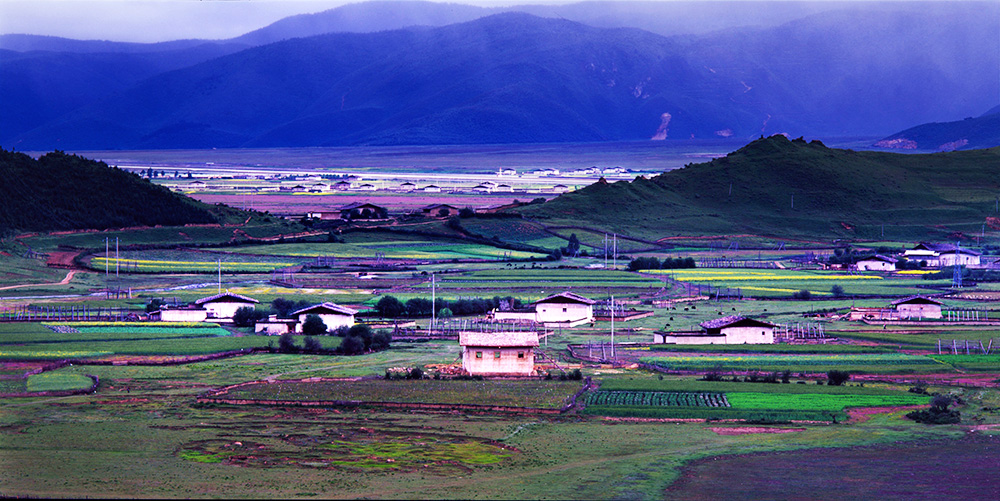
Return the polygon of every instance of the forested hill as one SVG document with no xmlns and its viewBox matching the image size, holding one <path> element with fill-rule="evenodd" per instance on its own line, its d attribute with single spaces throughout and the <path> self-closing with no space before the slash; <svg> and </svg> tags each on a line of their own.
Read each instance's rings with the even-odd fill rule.
<svg viewBox="0 0 1000 501">
<path fill-rule="evenodd" d="M 817 141 L 794 140 L 778 135 L 758 140 L 724 157 L 664 173 L 653 178 L 611 183 L 600 182 L 541 204 L 522 207 L 520 213 L 548 224 L 577 225 L 649 239 L 662 239 L 675 236 L 754 234 L 771 238 L 850 239 L 894 238 L 905 239 L 939 238 L 960 233 L 978 235 L 989 217 L 995 217 L 1000 184 L 1000 148 L 917 155 L 832 149 Z"/>
<path fill-rule="evenodd" d="M 36 160 L 28 155 L 0 149 L 0 229 L 0 234 L 7 234 L 13 231 L 42 231 L 84 229 L 101 229 L 121 227 L 163 225 L 181 225 L 189 223 L 216 223 L 217 219 L 208 206 L 141 179 L 138 175 L 91 160 L 57 151 L 42 156 Z"/>
</svg>

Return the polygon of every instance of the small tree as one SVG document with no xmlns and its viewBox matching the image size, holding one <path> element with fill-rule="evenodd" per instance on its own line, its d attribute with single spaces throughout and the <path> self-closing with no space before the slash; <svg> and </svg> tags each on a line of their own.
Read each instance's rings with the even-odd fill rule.
<svg viewBox="0 0 1000 501">
<path fill-rule="evenodd" d="M 310 336 L 323 334 L 327 332 L 327 327 L 320 316 L 313 314 L 308 314 L 301 330 L 305 335 Z"/>
<path fill-rule="evenodd" d="M 304 339 L 303 349 L 308 352 L 319 352 L 323 350 L 323 347 L 320 341 L 313 336 L 306 336 Z"/>
<path fill-rule="evenodd" d="M 295 344 L 294 336 L 291 332 L 286 332 L 279 337 L 278 350 L 282 353 L 293 353 L 299 350 Z"/>
<path fill-rule="evenodd" d="M 352 355 L 361 353 L 365 351 L 364 342 L 361 338 L 354 336 L 347 336 L 342 342 L 338 350 L 341 354 Z"/>
<path fill-rule="evenodd" d="M 256 322 L 264 318 L 264 312 L 258 312 L 253 306 L 248 306 L 246 307 L 241 307 L 237 309 L 233 316 L 233 322 L 236 327 L 250 327 L 255 326 Z"/>
<path fill-rule="evenodd" d="M 846 382 L 850 379 L 850 373 L 845 371 L 835 370 L 831 370 L 827 372 L 828 381 L 828 385 L 835 386 L 839 386 Z"/>
<path fill-rule="evenodd" d="M 379 300 L 375 306 L 376 311 L 382 316 L 388 318 L 396 318 L 402 315 L 406 309 L 404 304 L 396 298 L 392 296 L 384 296 Z"/>
<path fill-rule="evenodd" d="M 792 296 L 794 299 L 805 300 L 811 300 L 811 291 L 804 289 L 793 293 Z"/>
<path fill-rule="evenodd" d="M 145 307 L 145 311 L 148 313 L 159 310 L 161 306 L 165 303 L 162 299 L 158 298 L 154 298 L 149 301 Z"/>
<path fill-rule="evenodd" d="M 838 284 L 836 284 L 831 287 L 831 294 L 835 297 L 839 298 L 844 296 L 844 290 L 842 286 Z"/>
</svg>

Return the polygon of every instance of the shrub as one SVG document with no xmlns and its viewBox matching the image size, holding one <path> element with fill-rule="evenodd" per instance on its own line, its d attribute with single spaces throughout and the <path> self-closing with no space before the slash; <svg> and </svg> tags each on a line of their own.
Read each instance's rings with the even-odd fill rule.
<svg viewBox="0 0 1000 501">
<path fill-rule="evenodd" d="M 348 355 L 361 354 L 365 349 L 365 342 L 359 337 L 350 335 L 344 339 L 337 351 L 340 353 Z"/>
<path fill-rule="evenodd" d="M 409 373 L 408 375 L 408 379 L 418 380 L 423 378 L 423 371 L 422 369 L 418 367 L 414 367 Z"/>
<path fill-rule="evenodd" d="M 830 370 L 827 374 L 828 381 L 828 385 L 833 386 L 840 386 L 846 382 L 850 379 L 850 373 L 845 371 L 835 370 Z"/>
<path fill-rule="evenodd" d="M 935 395 L 931 401 L 931 407 L 926 410 L 914 411 L 907 414 L 906 417 L 915 421 L 926 424 L 956 424 L 961 421 L 960 412 L 947 409 L 953 403 L 950 397 L 942 395 Z"/>
<path fill-rule="evenodd" d="M 294 336 L 291 332 L 286 332 L 279 337 L 278 350 L 283 353 L 290 353 L 295 352 L 298 350 L 295 344 Z"/>
<path fill-rule="evenodd" d="M 323 350 L 322 344 L 313 336 L 306 336 L 304 339 L 303 350 L 311 352 L 319 352 Z"/>
<path fill-rule="evenodd" d="M 233 322 L 236 327 L 251 327 L 255 325 L 257 321 L 264 319 L 266 315 L 264 312 L 258 312 L 253 306 L 249 306 L 245 307 L 241 307 L 237 309 L 233 316 Z"/>
<path fill-rule="evenodd" d="M 839 298 L 844 296 L 844 290 L 842 286 L 838 284 L 836 284 L 831 287 L 831 294 L 835 297 Z"/>
<path fill-rule="evenodd" d="M 803 289 L 792 294 L 792 299 L 805 300 L 811 300 L 811 292 L 807 290 Z"/>
</svg>

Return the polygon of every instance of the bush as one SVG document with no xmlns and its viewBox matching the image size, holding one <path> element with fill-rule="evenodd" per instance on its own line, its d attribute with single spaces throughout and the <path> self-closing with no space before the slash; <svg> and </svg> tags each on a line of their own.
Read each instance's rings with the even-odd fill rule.
<svg viewBox="0 0 1000 501">
<path fill-rule="evenodd" d="M 807 290 L 803 289 L 792 294 L 792 299 L 805 300 L 811 300 L 811 292 Z"/>
<path fill-rule="evenodd" d="M 376 303 L 375 308 L 379 315 L 388 318 L 395 318 L 399 317 L 404 313 L 406 308 L 403 303 L 393 296 L 384 296 Z"/>
<path fill-rule="evenodd" d="M 422 369 L 418 367 L 414 367 L 409 373 L 408 375 L 408 379 L 418 380 L 423 378 L 423 371 Z"/>
<path fill-rule="evenodd" d="M 258 312 L 253 306 L 249 306 L 245 307 L 241 307 L 237 309 L 233 316 L 233 322 L 236 327 L 252 327 L 260 320 L 264 319 L 267 315 L 263 312 Z"/>
<path fill-rule="evenodd" d="M 299 351 L 295 343 L 294 336 L 291 332 L 286 332 L 279 337 L 278 350 L 282 353 L 291 353 Z"/>
<path fill-rule="evenodd" d="M 365 350 L 365 343 L 360 337 L 354 336 L 347 336 L 342 342 L 337 351 L 342 354 L 349 355 L 353 355 L 363 353 Z"/>
<path fill-rule="evenodd" d="M 842 286 L 838 284 L 831 286 L 831 291 L 830 291 L 833 296 L 839 298 L 844 296 L 844 290 Z"/>
<path fill-rule="evenodd" d="M 846 382 L 850 379 L 850 373 L 845 371 L 834 370 L 830 370 L 827 374 L 828 381 L 828 385 L 833 386 L 840 386 Z"/>
<path fill-rule="evenodd" d="M 928 410 L 915 411 L 908 413 L 906 417 L 915 421 L 926 424 L 959 424 L 961 420 L 959 411 L 947 410 L 952 403 L 952 398 L 942 395 L 935 395 L 931 401 L 931 406 Z"/>
<path fill-rule="evenodd" d="M 318 352 L 323 351 L 323 347 L 321 343 L 315 337 L 311 336 L 306 336 L 304 339 L 303 350 L 310 352 Z"/>
</svg>

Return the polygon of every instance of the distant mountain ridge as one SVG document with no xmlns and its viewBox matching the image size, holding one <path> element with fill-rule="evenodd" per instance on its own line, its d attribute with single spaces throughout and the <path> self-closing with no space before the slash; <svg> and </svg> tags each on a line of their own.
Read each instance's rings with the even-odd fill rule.
<svg viewBox="0 0 1000 501">
<path fill-rule="evenodd" d="M 137 47 L 100 42 L 77 44 L 76 51 L 0 51 L 0 145 L 26 150 L 173 148 L 584 141 L 749 137 L 780 132 L 809 136 L 881 135 L 919 123 L 945 120 L 993 105 L 988 99 L 1000 93 L 1000 80 L 992 69 L 1000 62 L 1000 5 L 955 6 L 956 16 L 940 20 L 933 8 L 929 14 L 868 9 L 861 20 L 849 11 L 830 11 L 797 19 L 778 26 L 669 37 L 629 28 L 597 28 L 564 20 L 508 12 L 439 27 L 418 27 L 366 33 L 335 33 L 267 42 L 294 33 L 329 29 L 333 25 L 362 29 L 354 18 L 396 5 L 376 2 L 343 7 L 323 14 L 293 18 L 224 43 L 183 41 Z M 441 4 L 422 18 L 431 24 L 477 15 L 483 8 Z M 408 12 L 370 24 L 367 28 L 418 21 L 417 14 Z M 595 7 L 578 4 L 570 12 L 595 17 Z M 0 36 L 0 47 L 18 45 Z M 100 52 L 105 45 L 119 52 Z"/>
<path fill-rule="evenodd" d="M 891 149 L 914 150 L 935 150 L 944 151 L 989 148 L 1000 144 L 1000 105 L 977 117 L 969 117 L 959 121 L 923 124 L 892 135 L 873 144 L 877 147 Z"/>
</svg>

